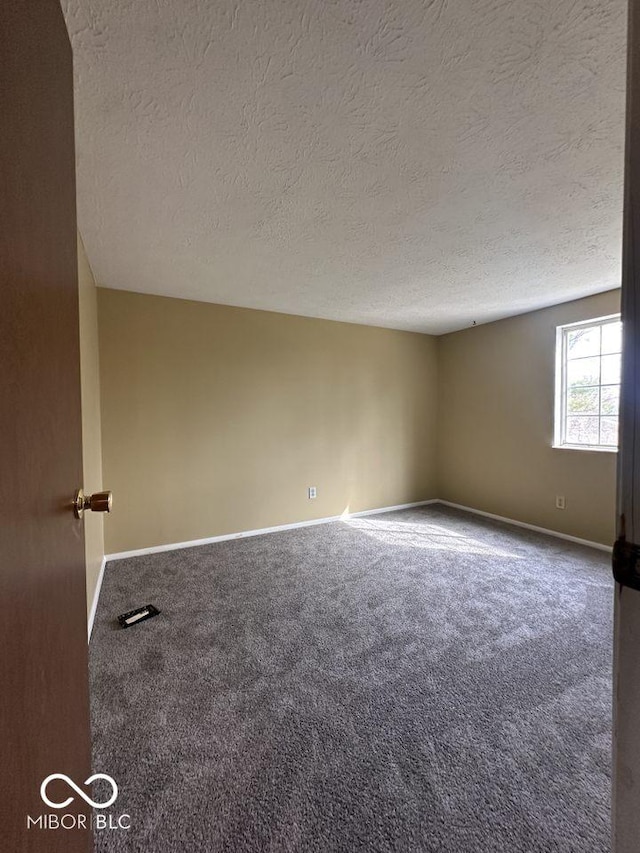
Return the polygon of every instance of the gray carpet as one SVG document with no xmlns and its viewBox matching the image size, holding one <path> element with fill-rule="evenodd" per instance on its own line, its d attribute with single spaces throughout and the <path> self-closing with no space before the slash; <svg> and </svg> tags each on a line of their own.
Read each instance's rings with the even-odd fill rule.
<svg viewBox="0 0 640 853">
<path fill-rule="evenodd" d="M 601 853 L 609 850 L 609 800 L 612 585 L 607 554 L 440 507 L 428 507 L 109 563 L 90 647 L 95 770 L 112 774 L 121 788 L 115 811 L 131 813 L 132 830 L 98 832 L 97 850 L 166 853 L 277 851 L 442 851 L 446 853 Z M 148 602 L 159 606 L 161 616 L 123 631 L 114 624 L 115 615 Z"/>
</svg>

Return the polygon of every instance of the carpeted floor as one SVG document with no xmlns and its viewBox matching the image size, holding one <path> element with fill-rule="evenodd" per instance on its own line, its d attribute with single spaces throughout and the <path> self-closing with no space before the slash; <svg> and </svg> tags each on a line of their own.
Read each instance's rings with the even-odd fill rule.
<svg viewBox="0 0 640 853">
<path fill-rule="evenodd" d="M 132 829 L 98 831 L 96 850 L 195 853 L 274 851 L 441 851 L 445 853 L 603 853 L 609 849 L 612 584 L 607 554 L 440 507 L 426 507 L 109 563 L 90 647 L 95 770 L 114 775 L 121 792 L 113 811 L 131 813 Z M 163 614 L 126 631 L 113 622 L 119 613 L 150 602 Z"/>
</svg>

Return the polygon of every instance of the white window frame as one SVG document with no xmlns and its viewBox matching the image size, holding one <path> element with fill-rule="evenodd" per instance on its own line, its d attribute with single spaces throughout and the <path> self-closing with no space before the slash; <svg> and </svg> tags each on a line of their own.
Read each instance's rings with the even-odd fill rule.
<svg viewBox="0 0 640 853">
<path fill-rule="evenodd" d="M 612 323 L 622 321 L 619 313 L 563 325 L 556 327 L 556 367 L 555 390 L 554 431 L 553 447 L 557 449 L 612 453 L 618 453 L 618 447 L 603 445 L 589 445 L 565 443 L 566 412 L 567 346 L 568 333 L 583 327 L 603 326 Z"/>
</svg>

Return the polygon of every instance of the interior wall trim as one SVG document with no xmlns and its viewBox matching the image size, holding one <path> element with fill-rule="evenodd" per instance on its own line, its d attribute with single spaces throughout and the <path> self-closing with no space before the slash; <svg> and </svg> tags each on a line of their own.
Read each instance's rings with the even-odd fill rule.
<svg viewBox="0 0 640 853">
<path fill-rule="evenodd" d="M 105 555 L 105 561 L 111 561 L 169 551 L 195 547 L 230 540 L 256 536 L 310 526 L 318 525 L 347 519 L 412 508 L 437 503 L 439 499 L 431 499 L 422 501 L 414 502 L 355 512 L 348 512 L 338 515 L 269 527 L 226 534 L 200 539 L 125 551 Z M 102 581 L 102 570 L 100 576 L 95 592 L 99 592 L 99 588 Z M 94 600 L 94 606 L 97 599 L 97 594 Z"/>
<path fill-rule="evenodd" d="M 261 535 L 328 523 L 353 518 L 435 504 L 439 504 L 551 536 L 606 552 L 611 553 L 613 547 L 607 545 L 513 519 L 442 499 L 433 499 L 384 507 L 281 525 L 258 529 L 237 532 L 199 539 L 113 553 L 105 556 L 98 579 L 89 621 L 90 633 L 104 572 L 105 562 L 163 552 L 201 546 L 218 542 Z"/>
<path fill-rule="evenodd" d="M 436 502 L 440 504 L 491 519 L 536 532 L 551 536 L 606 552 L 611 553 L 613 547 L 600 543 L 573 536 L 556 531 L 498 515 L 438 498 Z"/>
<path fill-rule="evenodd" d="M 92 603 L 88 618 L 88 641 L 90 641 L 98 603 L 100 593 L 104 575 L 106 563 L 108 558 L 105 554 L 102 560 L 101 567 L 97 579 L 93 595 Z"/>
<path fill-rule="evenodd" d="M 538 526 L 441 499 L 433 499 L 367 510 L 265 528 L 239 532 L 183 542 L 126 551 L 105 555 L 98 577 L 88 620 L 88 637 L 90 641 L 105 570 L 106 563 L 126 558 L 194 547 L 218 542 L 244 538 L 333 522 L 353 518 L 366 516 L 435 504 L 439 504 L 508 524 L 610 553 L 613 547 Z"/>
</svg>

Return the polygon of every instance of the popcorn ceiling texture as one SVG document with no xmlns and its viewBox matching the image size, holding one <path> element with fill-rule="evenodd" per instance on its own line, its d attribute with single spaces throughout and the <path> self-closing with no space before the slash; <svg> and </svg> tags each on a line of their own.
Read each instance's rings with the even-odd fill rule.
<svg viewBox="0 0 640 853">
<path fill-rule="evenodd" d="M 62 0 L 75 55 L 79 225 L 97 281 L 103 286 L 438 334 L 619 286 L 623 155 L 626 3 L 622 0 L 414 0 L 410 2 L 179 0 Z"/>
</svg>

